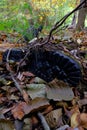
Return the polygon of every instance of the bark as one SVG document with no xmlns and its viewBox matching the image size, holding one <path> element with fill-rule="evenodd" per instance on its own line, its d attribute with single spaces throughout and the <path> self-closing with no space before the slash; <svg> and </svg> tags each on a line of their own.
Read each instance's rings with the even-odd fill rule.
<svg viewBox="0 0 87 130">
<path fill-rule="evenodd" d="M 78 12 L 76 11 L 73 16 L 72 21 L 70 27 L 72 28 L 76 28 L 76 24 L 78 16 Z M 79 4 L 79 0 L 76 0 L 76 4 L 75 2 L 76 8 Z"/>
<path fill-rule="evenodd" d="M 77 16 L 77 12 L 75 12 L 73 17 L 71 25 L 76 26 L 76 22 Z"/>
<path fill-rule="evenodd" d="M 76 27 L 76 23 L 78 15 L 77 12 L 75 12 L 72 20 L 71 25 L 68 26 L 68 29 L 75 29 Z"/>
<path fill-rule="evenodd" d="M 87 13 L 87 7 L 82 7 L 79 11 L 78 17 L 78 21 L 76 27 L 77 30 L 82 30 L 83 29 L 85 25 L 85 21 Z M 80 3 L 84 1 L 82 0 L 80 0 Z"/>
</svg>

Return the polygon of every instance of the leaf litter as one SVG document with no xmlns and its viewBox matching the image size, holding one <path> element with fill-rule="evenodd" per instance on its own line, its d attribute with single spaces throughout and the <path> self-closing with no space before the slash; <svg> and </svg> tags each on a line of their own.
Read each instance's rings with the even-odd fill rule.
<svg viewBox="0 0 87 130">
<path fill-rule="evenodd" d="M 12 79 L 11 76 L 9 72 L 9 68 L 7 71 L 6 65 L 2 63 L 2 55 L 5 51 L 6 50 L 14 47 L 17 48 L 21 47 L 22 48 L 26 47 L 26 43 L 23 42 L 22 38 L 21 43 L 17 43 L 16 44 L 14 39 L 20 38 L 19 34 L 7 34 L 0 32 L 0 87 L 0 128 L 2 128 L 2 130 L 12 129 L 17 130 L 17 129 L 22 130 L 31 130 L 35 129 L 46 130 L 65 130 L 66 128 L 70 130 L 74 130 L 76 129 L 80 130 L 87 129 L 87 48 L 86 50 L 87 42 L 87 32 L 83 31 L 79 32 L 69 33 L 65 34 L 63 31 L 63 35 L 59 37 L 55 36 L 54 36 L 52 41 L 51 39 L 51 44 L 48 43 L 48 45 L 44 45 L 45 49 L 51 50 L 50 49 L 50 48 L 54 47 L 54 50 L 59 49 L 59 51 L 65 52 L 64 53 L 64 54 L 74 58 L 74 60 L 80 63 L 82 75 L 81 80 L 77 87 L 71 86 L 65 82 L 57 79 L 54 79 L 52 82 L 48 83 L 27 70 L 28 71 L 22 70 L 18 70 L 18 73 L 17 70 L 17 66 L 21 64 L 17 62 L 15 63 L 9 63 L 9 65 L 11 69 L 13 77 L 15 77 Z M 21 89 L 21 93 L 16 86 L 16 82 Z M 14 40 L 9 40 L 12 38 Z M 15 78 L 15 81 L 13 81 L 14 78 Z M 37 42 L 33 41 L 36 42 L 33 45 Z"/>
</svg>

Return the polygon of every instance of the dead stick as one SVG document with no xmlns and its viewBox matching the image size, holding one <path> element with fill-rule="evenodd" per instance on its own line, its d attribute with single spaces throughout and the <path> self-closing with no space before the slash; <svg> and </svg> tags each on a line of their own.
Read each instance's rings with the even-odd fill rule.
<svg viewBox="0 0 87 130">
<path fill-rule="evenodd" d="M 45 130 L 50 130 L 50 128 L 47 123 L 44 117 L 41 113 L 38 113 L 38 117 L 40 118 L 42 125 L 44 129 Z"/>
<path fill-rule="evenodd" d="M 7 62 L 6 63 L 6 67 L 9 72 L 12 79 L 17 89 L 19 90 L 22 95 L 23 95 L 23 92 L 20 86 L 16 80 L 13 73 L 9 64 L 9 58 L 11 50 L 12 49 L 9 49 L 6 60 Z"/>
</svg>

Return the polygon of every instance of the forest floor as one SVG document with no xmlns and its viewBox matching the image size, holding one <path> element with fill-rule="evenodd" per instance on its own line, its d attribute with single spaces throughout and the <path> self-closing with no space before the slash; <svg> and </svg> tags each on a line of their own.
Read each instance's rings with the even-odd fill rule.
<svg viewBox="0 0 87 130">
<path fill-rule="evenodd" d="M 81 71 L 82 75 L 78 85 L 74 87 L 75 86 L 70 86 L 70 85 L 61 80 L 57 79 L 52 80 L 52 82 L 48 83 L 27 70 L 27 71 L 21 70 L 17 70 L 19 65 L 20 68 L 21 62 L 22 61 L 17 61 L 9 60 L 10 51 L 14 48 L 24 50 L 26 47 L 28 52 L 30 48 L 36 47 L 41 40 L 45 41 L 47 37 L 33 40 L 31 43 L 26 43 L 19 33 L 10 33 L 0 32 L 0 130 L 67 130 L 65 129 L 71 130 L 75 130 L 75 128 L 78 128 L 78 130 L 82 130 L 87 129 L 87 32 L 85 31 L 77 32 L 67 29 L 66 30 L 62 30 L 60 34 L 53 36 L 53 37 L 49 42 L 44 45 L 43 45 L 46 50 L 52 51 L 52 49 L 55 51 L 59 51 L 66 55 L 74 60 L 79 64 Z M 7 62 L 3 62 L 3 56 L 4 52 L 8 49 L 10 49 L 9 53 L 6 58 Z"/>
</svg>

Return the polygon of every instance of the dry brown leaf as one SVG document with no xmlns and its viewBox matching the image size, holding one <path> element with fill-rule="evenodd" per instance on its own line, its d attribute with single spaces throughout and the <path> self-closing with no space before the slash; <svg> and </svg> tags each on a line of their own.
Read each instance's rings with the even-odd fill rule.
<svg viewBox="0 0 87 130">
<path fill-rule="evenodd" d="M 74 96 L 73 92 L 71 88 L 67 86 L 65 87 L 60 87 L 56 86 L 58 87 L 51 87 L 50 89 L 50 86 L 47 90 L 47 98 L 50 99 L 61 101 L 63 100 L 68 101 L 72 100 Z"/>
<path fill-rule="evenodd" d="M 81 39 L 77 39 L 77 43 L 80 45 L 82 42 L 82 40 Z"/>
<path fill-rule="evenodd" d="M 34 111 L 38 111 L 42 109 L 43 108 L 47 108 L 49 105 L 49 103 L 47 99 L 45 98 L 38 97 L 32 100 L 31 101 L 27 107 L 24 107 L 24 110 L 26 114 L 27 114 Z"/>
<path fill-rule="evenodd" d="M 38 120 L 35 116 L 32 116 L 31 120 L 32 118 L 32 123 L 34 124 L 38 124 Z"/>
<path fill-rule="evenodd" d="M 78 126 L 80 123 L 79 119 L 80 113 L 78 105 L 76 105 L 72 107 L 71 111 L 66 110 L 68 109 L 65 110 L 68 117 L 68 114 L 71 122 L 71 125 L 69 125 L 73 128 L 79 127 Z"/>
<path fill-rule="evenodd" d="M 7 97 L 2 94 L 0 94 L 0 104 L 1 104 L 7 101 L 9 99 Z"/>
<path fill-rule="evenodd" d="M 4 115 L 5 114 L 11 111 L 12 107 L 10 108 L 4 109 L 1 111 Z"/>
<path fill-rule="evenodd" d="M 3 33 L 2 35 L 1 33 L 0 40 L 4 41 L 7 37 L 7 34 Z"/>
<path fill-rule="evenodd" d="M 22 74 L 25 76 L 32 77 L 36 76 L 32 73 L 30 72 L 24 72 Z"/>
<path fill-rule="evenodd" d="M 64 125 L 62 126 L 55 130 L 75 130 L 71 128 L 70 129 L 69 125 Z"/>
<path fill-rule="evenodd" d="M 19 98 L 19 97 L 13 94 L 12 93 L 9 99 L 12 100 L 16 100 L 16 102 Z"/>
<path fill-rule="evenodd" d="M 81 127 L 73 128 L 69 127 L 68 126 L 67 130 L 85 130 Z M 57 129 L 60 130 L 62 129 Z M 64 130 L 63 128 L 62 130 Z M 66 130 L 66 129 L 65 128 L 65 130 Z"/>
<path fill-rule="evenodd" d="M 38 77 L 37 77 L 33 78 L 33 80 L 29 83 L 34 83 L 41 84 L 45 84 L 46 82 L 42 79 Z"/>
<path fill-rule="evenodd" d="M 43 114 L 47 114 L 53 110 L 53 107 L 51 105 L 47 107 L 42 114 L 45 115 Z"/>
<path fill-rule="evenodd" d="M 24 122 L 23 130 L 32 130 L 32 123 L 31 118 L 26 118 L 25 117 Z M 19 130 L 19 129 L 18 128 L 18 130 Z"/>
<path fill-rule="evenodd" d="M 78 109 L 76 110 L 75 110 L 71 117 L 71 127 L 73 128 L 77 128 L 75 127 L 81 126 L 82 128 L 86 128 L 87 130 L 87 113 L 80 113 Z"/>
<path fill-rule="evenodd" d="M 32 100 L 31 101 L 29 104 L 27 104 L 24 102 L 17 103 L 19 104 L 15 106 L 12 108 L 12 113 L 15 119 L 21 119 L 25 116 L 24 115 L 31 113 L 30 112 L 38 111 L 42 109 L 43 108 L 47 108 L 45 107 L 49 106 L 49 103 L 46 98 L 36 98 Z"/>
<path fill-rule="evenodd" d="M 81 108 L 82 105 L 86 105 L 87 103 L 87 98 L 86 98 L 79 100 L 78 103 Z"/>
<path fill-rule="evenodd" d="M 72 114 L 71 119 L 71 127 L 74 128 L 78 127 L 80 124 L 79 120 L 78 119 L 80 115 L 80 113 L 78 112 L 76 112 Z"/>
<path fill-rule="evenodd" d="M 23 81 L 25 79 L 23 75 L 24 74 L 19 72 L 17 76 L 17 79 L 21 81 Z"/>
<path fill-rule="evenodd" d="M 26 91 L 24 89 L 23 91 L 22 95 L 23 93 L 23 98 L 26 103 L 28 104 L 30 102 L 29 97 Z"/>
<path fill-rule="evenodd" d="M 74 95 L 73 90 L 72 92 L 72 88 L 69 87 L 68 84 L 60 80 L 56 79 L 55 79 L 48 84 L 50 87 L 48 87 L 47 91 L 47 95 L 48 99 L 52 99 L 60 101 L 62 100 L 66 100 L 69 101 L 73 99 Z"/>
<path fill-rule="evenodd" d="M 83 128 L 87 129 L 87 113 L 81 113 L 80 115 L 80 119 L 81 123 L 80 124 Z"/>
<path fill-rule="evenodd" d="M 0 61 L 2 61 L 2 52 L 0 52 Z"/>
<path fill-rule="evenodd" d="M 14 48 L 15 46 L 15 44 L 5 43 L 1 44 L 0 45 L 0 50 L 1 52 L 5 52 L 6 50 L 10 48 Z"/>
<path fill-rule="evenodd" d="M 61 109 L 54 110 L 47 114 L 45 117 L 48 124 L 51 128 L 55 128 L 63 124 L 61 124 L 62 122 L 61 123 L 62 119 L 60 122 L 60 120 L 62 116 L 62 109 L 60 108 Z"/>
<path fill-rule="evenodd" d="M 26 104 L 25 102 L 22 102 L 12 108 L 12 113 L 15 119 L 17 119 L 21 120 L 24 116 L 25 114 L 23 110 L 23 107 L 27 105 Z"/>
</svg>

